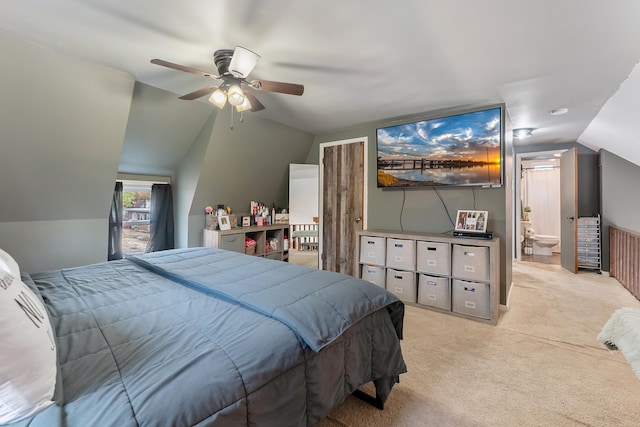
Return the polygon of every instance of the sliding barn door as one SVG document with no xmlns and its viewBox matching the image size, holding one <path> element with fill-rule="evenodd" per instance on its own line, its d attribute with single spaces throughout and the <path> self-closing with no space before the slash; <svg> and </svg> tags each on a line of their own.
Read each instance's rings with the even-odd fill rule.
<svg viewBox="0 0 640 427">
<path fill-rule="evenodd" d="M 365 143 L 361 141 L 346 141 L 333 145 L 321 146 L 322 176 L 321 255 L 321 269 L 355 276 L 356 232 L 363 230 L 365 178 Z"/>
</svg>

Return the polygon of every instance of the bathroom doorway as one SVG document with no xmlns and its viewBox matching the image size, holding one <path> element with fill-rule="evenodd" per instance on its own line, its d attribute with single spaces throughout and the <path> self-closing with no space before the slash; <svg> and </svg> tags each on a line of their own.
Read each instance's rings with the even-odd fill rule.
<svg viewBox="0 0 640 427">
<path fill-rule="evenodd" d="M 560 195 L 561 179 L 561 163 L 560 158 L 564 150 L 526 153 L 517 154 L 516 159 L 516 210 L 514 229 L 516 238 L 514 244 L 515 251 L 514 258 L 520 261 L 531 261 L 549 264 L 561 264 L 562 243 L 561 238 L 561 199 Z"/>
</svg>

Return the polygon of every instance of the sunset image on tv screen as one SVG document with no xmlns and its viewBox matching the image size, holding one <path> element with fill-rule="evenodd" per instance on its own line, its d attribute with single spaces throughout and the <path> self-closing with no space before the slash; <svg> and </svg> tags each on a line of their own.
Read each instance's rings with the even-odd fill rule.
<svg viewBox="0 0 640 427">
<path fill-rule="evenodd" d="M 377 129 L 377 153 L 378 187 L 406 187 L 424 185 L 501 185 L 501 138 L 502 134 L 501 115 L 500 107 L 381 128 Z"/>
</svg>

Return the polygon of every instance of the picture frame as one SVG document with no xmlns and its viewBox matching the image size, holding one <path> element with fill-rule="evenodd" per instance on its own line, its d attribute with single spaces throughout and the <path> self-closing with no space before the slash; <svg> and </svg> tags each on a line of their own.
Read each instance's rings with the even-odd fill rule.
<svg viewBox="0 0 640 427">
<path fill-rule="evenodd" d="M 242 219 L 242 226 L 245 227 L 249 227 L 251 224 L 251 217 L 249 216 L 243 216 Z"/>
<path fill-rule="evenodd" d="M 218 215 L 218 226 L 220 230 L 227 230 L 231 229 L 231 224 L 228 215 Z"/>
<path fill-rule="evenodd" d="M 488 211 L 474 210 L 458 210 L 457 212 L 455 226 L 455 231 L 485 233 L 486 231 L 488 219 Z"/>
</svg>

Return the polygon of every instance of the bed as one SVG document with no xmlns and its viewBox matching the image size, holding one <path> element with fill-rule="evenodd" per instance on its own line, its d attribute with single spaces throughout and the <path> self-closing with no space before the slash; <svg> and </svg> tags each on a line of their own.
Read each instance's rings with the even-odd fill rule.
<svg viewBox="0 0 640 427">
<path fill-rule="evenodd" d="M 32 274 L 21 273 L 22 283 L 46 310 L 56 342 L 40 344 L 58 348 L 55 369 L 38 377 L 55 375 L 54 389 L 44 387 L 45 393 L 52 391 L 34 412 L 4 425 L 32 427 L 47 426 L 309 426 L 315 424 L 365 383 L 374 382 L 377 402 L 382 405 L 406 368 L 400 348 L 404 306 L 395 296 L 365 281 L 348 276 L 217 249 L 191 248 L 165 251 L 76 268 Z M 12 274 L 5 272 L 4 281 L 11 280 Z"/>
</svg>

